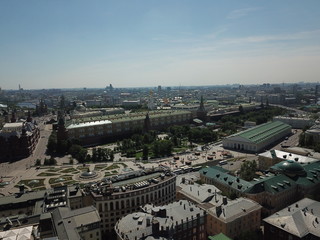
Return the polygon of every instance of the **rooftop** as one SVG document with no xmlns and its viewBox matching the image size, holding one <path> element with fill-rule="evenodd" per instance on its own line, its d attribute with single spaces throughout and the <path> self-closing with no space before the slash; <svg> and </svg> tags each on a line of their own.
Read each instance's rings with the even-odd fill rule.
<svg viewBox="0 0 320 240">
<path fill-rule="evenodd" d="M 319 161 L 318 159 L 313 158 L 306 156 L 301 155 L 293 153 L 291 153 L 279 150 L 271 150 L 263 153 L 259 154 L 259 156 L 269 158 L 276 158 L 286 160 L 293 160 L 299 163 L 309 163 Z"/>
<path fill-rule="evenodd" d="M 218 234 L 214 236 L 209 236 L 209 238 L 208 236 L 209 240 L 233 240 L 231 239 L 222 233 L 221 233 L 219 234 Z"/>
<path fill-rule="evenodd" d="M 86 118 L 79 119 L 75 119 L 68 123 L 69 124 L 67 128 L 68 129 L 78 128 L 83 127 L 94 126 L 108 124 L 120 122 L 123 122 L 131 120 L 144 120 L 146 116 L 146 112 L 142 113 L 139 113 L 121 114 L 102 116 Z M 150 119 L 161 117 L 176 115 L 187 114 L 191 114 L 189 113 L 191 112 L 187 111 L 161 110 L 163 111 L 150 111 L 149 114 Z"/>
<path fill-rule="evenodd" d="M 251 142 L 255 143 L 259 143 L 271 138 L 276 135 L 280 132 L 289 129 L 291 129 L 291 126 L 287 124 L 280 121 L 272 121 L 274 122 L 270 122 L 263 124 L 257 126 L 241 132 L 234 134 L 227 138 L 231 138 L 236 136 L 241 137 Z"/>
<path fill-rule="evenodd" d="M 268 174 L 259 177 L 250 182 L 244 180 L 231 175 L 224 169 L 220 167 L 216 166 L 201 169 L 199 172 L 207 177 L 219 182 L 222 184 L 227 185 L 238 191 L 248 193 L 254 194 L 266 191 L 272 194 L 278 193 L 284 191 L 297 185 L 310 187 L 315 186 L 320 183 L 320 161 L 302 165 L 298 168 L 299 172 L 302 168 L 306 174 L 303 175 L 299 174 L 290 175 L 290 170 L 295 170 L 295 164 L 292 168 L 290 167 L 287 175 L 281 173 L 276 175 L 268 173 Z M 286 166 L 283 167 L 286 169 Z"/>
<path fill-rule="evenodd" d="M 320 237 L 320 203 L 310 199 L 306 198 L 299 201 L 264 219 L 263 221 L 287 232 L 300 238 L 302 238 L 309 234 L 311 234 L 315 236 Z"/>
<path fill-rule="evenodd" d="M 54 223 L 55 228 L 58 235 L 59 239 L 80 239 L 77 228 L 81 227 L 80 231 L 87 231 L 87 226 L 92 224 L 99 223 L 101 219 L 97 210 L 92 206 L 86 207 L 74 210 L 71 210 L 67 207 L 63 207 L 57 208 L 52 212 L 52 216 Z"/>
<path fill-rule="evenodd" d="M 262 208 L 263 207 L 254 201 L 246 198 L 241 197 L 234 200 L 228 200 L 226 199 L 221 205 L 213 207 L 209 210 L 210 213 L 221 220 L 225 222 L 231 222 L 240 217 L 243 216 L 247 215 L 254 211 L 256 211 Z"/>
<path fill-rule="evenodd" d="M 144 212 L 133 213 L 126 216 L 119 220 L 116 225 L 116 232 L 123 236 L 124 239 L 135 239 L 135 237 L 141 238 L 143 234 L 146 238 L 148 236 L 152 237 L 154 234 L 153 230 L 155 225 L 158 232 L 162 227 L 166 232 L 173 228 L 178 224 L 179 225 L 183 222 L 192 221 L 192 219 L 197 219 L 202 216 L 205 216 L 205 212 L 193 204 L 185 200 L 181 200 L 164 206 L 159 207 L 155 207 L 151 205 L 145 205 L 143 208 Z M 204 219 L 200 220 L 201 224 L 204 224 Z"/>
</svg>

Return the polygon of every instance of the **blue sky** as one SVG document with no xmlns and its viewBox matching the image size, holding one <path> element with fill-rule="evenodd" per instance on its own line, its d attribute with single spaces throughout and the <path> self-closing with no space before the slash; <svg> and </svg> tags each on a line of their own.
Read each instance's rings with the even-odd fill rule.
<svg viewBox="0 0 320 240">
<path fill-rule="evenodd" d="M 138 87 L 173 86 L 216 85 L 237 83 L 242 84 L 308 82 L 316 82 L 320 80 L 320 0 L 241 0 L 198 0 L 129 0 L 105 1 L 63 0 L 9 0 L 1 0 L 0 5 L 0 85 L 3 89 L 17 89 L 19 84 L 26 89 L 45 88 L 104 87 L 112 83 L 114 87 Z"/>
</svg>

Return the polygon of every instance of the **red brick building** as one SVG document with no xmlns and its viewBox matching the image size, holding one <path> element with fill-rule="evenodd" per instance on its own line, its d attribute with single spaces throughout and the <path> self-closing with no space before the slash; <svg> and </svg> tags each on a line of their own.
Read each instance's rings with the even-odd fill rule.
<svg viewBox="0 0 320 240">
<path fill-rule="evenodd" d="M 40 135 L 40 131 L 37 125 L 30 122 L 14 122 L 10 123 L 6 123 L 0 131 L 0 162 L 19 160 L 17 159 L 25 158 L 31 155 L 35 148 L 38 142 Z"/>
</svg>

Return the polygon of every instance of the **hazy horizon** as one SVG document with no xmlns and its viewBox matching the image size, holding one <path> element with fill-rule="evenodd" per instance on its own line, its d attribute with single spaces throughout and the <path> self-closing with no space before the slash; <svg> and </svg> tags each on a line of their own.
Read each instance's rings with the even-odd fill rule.
<svg viewBox="0 0 320 240">
<path fill-rule="evenodd" d="M 80 88 L 103 88 L 111 83 L 116 88 L 167 86 L 202 86 L 242 84 L 246 85 L 268 83 L 318 82 L 320 74 L 318 64 L 320 60 L 320 2 L 316 0 L 302 1 L 295 0 L 229 1 L 167 1 L 95 1 L 72 0 L 68 1 L 18 1 L 0 1 L 0 29 L 1 33 L 0 44 L 0 88 L 5 89 L 17 89 L 19 85 L 25 89 Z"/>
</svg>

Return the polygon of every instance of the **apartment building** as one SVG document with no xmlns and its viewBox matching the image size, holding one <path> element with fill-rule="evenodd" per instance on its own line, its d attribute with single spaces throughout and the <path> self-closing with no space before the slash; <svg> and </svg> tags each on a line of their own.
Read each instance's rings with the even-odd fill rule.
<svg viewBox="0 0 320 240">
<path fill-rule="evenodd" d="M 120 219 L 115 226 L 115 230 L 117 234 L 117 240 L 158 239 L 192 240 L 203 240 L 207 239 L 205 228 L 206 222 L 206 212 L 196 206 L 187 200 L 181 200 L 179 201 L 157 207 L 150 205 L 143 206 L 143 211 L 130 214 Z"/>
</svg>

